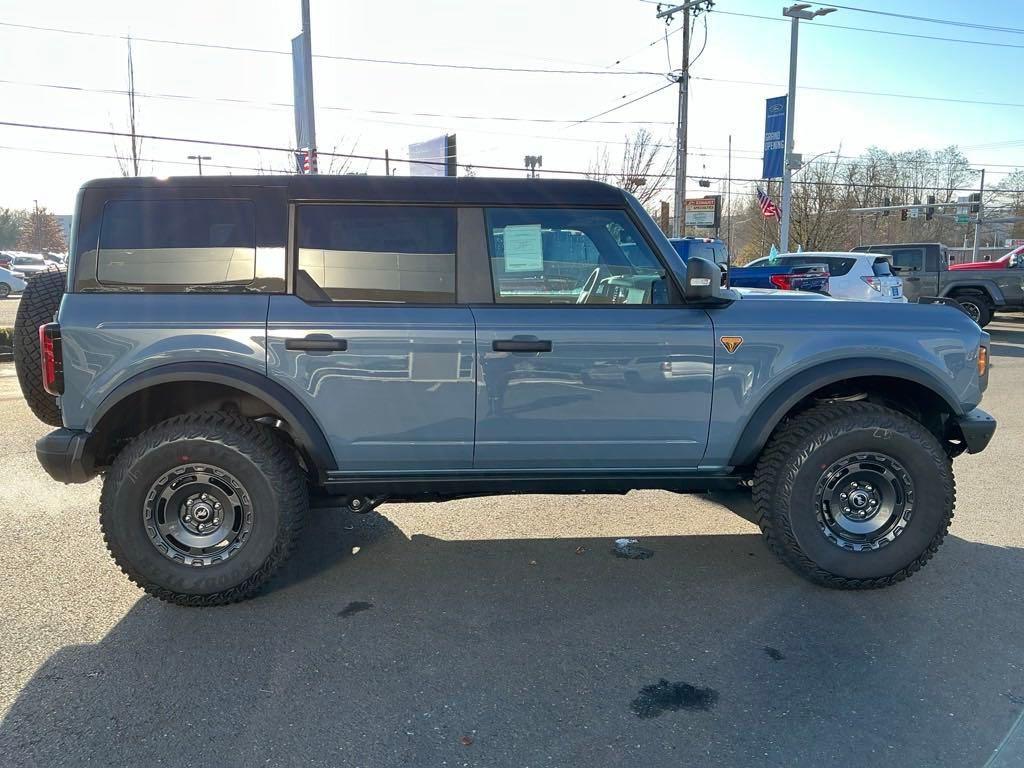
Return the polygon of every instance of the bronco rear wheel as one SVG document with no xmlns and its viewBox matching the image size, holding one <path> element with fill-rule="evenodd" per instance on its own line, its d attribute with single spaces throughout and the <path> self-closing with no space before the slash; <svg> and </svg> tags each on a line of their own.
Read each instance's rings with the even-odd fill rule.
<svg viewBox="0 0 1024 768">
<path fill-rule="evenodd" d="M 862 402 L 818 406 L 796 417 L 775 432 L 762 456 L 755 473 L 754 499 L 765 541 L 787 566 L 815 583 L 835 588 L 862 589 L 887 586 L 912 575 L 932 557 L 943 540 L 954 512 L 955 488 L 950 460 L 933 434 L 917 422 L 896 411 L 872 403 Z"/>
<path fill-rule="evenodd" d="M 289 555 L 309 503 L 304 476 L 289 446 L 267 426 L 230 414 L 217 412 L 177 417 L 153 426 L 123 449 L 105 478 L 101 499 L 101 524 L 107 545 L 116 563 L 132 581 L 160 600 L 186 605 L 217 605 L 244 600 L 259 591 Z"/>
</svg>

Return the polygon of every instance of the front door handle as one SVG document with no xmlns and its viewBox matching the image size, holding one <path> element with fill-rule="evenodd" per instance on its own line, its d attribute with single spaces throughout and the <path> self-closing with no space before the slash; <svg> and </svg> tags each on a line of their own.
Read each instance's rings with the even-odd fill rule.
<svg viewBox="0 0 1024 768">
<path fill-rule="evenodd" d="M 492 343 L 492 350 L 498 352 L 552 352 L 552 342 L 548 340 L 512 339 L 494 340 Z"/>
<path fill-rule="evenodd" d="M 347 340 L 334 338 L 327 335 L 310 335 L 303 338 L 290 338 L 285 340 L 285 349 L 290 350 L 326 353 L 343 351 L 347 351 Z"/>
<path fill-rule="evenodd" d="M 913 282 L 920 281 L 920 277 L 907 277 L 902 279 L 907 282 Z"/>
</svg>

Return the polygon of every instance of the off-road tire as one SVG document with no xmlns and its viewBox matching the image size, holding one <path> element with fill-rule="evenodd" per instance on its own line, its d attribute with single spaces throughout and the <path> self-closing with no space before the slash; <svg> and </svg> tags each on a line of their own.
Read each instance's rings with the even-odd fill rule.
<svg viewBox="0 0 1024 768">
<path fill-rule="evenodd" d="M 65 289 L 67 274 L 65 270 L 55 268 L 29 278 L 18 308 L 14 327 L 13 348 L 15 366 L 20 388 L 27 403 L 36 417 L 45 423 L 57 427 L 62 426 L 61 414 L 55 397 L 43 389 L 38 332 L 39 326 L 53 321 Z"/>
<path fill-rule="evenodd" d="M 841 589 L 870 589 L 890 586 L 914 574 L 934 555 L 947 533 L 955 505 L 955 486 L 951 461 L 934 435 L 919 423 L 892 409 L 866 402 L 816 406 L 785 423 L 774 433 L 757 464 L 752 495 L 765 543 L 789 568 L 818 585 Z M 868 551 L 850 551 L 836 545 L 823 533 L 814 502 L 814 489 L 826 467 L 841 455 L 859 453 L 881 452 L 899 461 L 913 479 L 915 499 L 912 516 L 900 534 L 884 547 Z"/>
<path fill-rule="evenodd" d="M 105 542 L 115 562 L 131 581 L 161 601 L 190 606 L 215 606 L 241 601 L 256 595 L 289 556 L 309 505 L 306 479 L 289 445 L 269 427 L 225 412 L 211 412 L 174 417 L 143 432 L 120 452 L 104 479 L 99 516 Z M 229 472 L 243 484 L 252 505 L 252 528 L 247 540 L 234 556 L 209 565 L 195 566 L 173 560 L 156 547 L 142 515 L 152 484 L 173 468 L 184 465 L 199 465 L 205 462 Z"/>
<path fill-rule="evenodd" d="M 993 316 L 993 307 L 987 296 L 983 293 L 976 291 L 962 291 L 951 297 L 960 304 L 968 315 L 982 328 L 988 325 Z"/>
</svg>

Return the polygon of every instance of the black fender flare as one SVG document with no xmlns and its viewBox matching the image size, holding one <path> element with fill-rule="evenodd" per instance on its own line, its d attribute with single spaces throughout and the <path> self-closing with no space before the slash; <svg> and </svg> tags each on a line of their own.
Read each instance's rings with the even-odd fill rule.
<svg viewBox="0 0 1024 768">
<path fill-rule="evenodd" d="M 940 296 L 945 297 L 956 291 L 966 289 L 971 289 L 980 291 L 986 294 L 992 302 L 994 306 L 1004 306 L 1006 302 L 1001 290 L 993 280 L 989 279 L 982 279 L 972 278 L 951 282 L 943 287 Z"/>
<path fill-rule="evenodd" d="M 852 358 L 823 363 L 796 373 L 776 386 L 760 403 L 747 423 L 733 450 L 729 464 L 738 467 L 752 465 L 777 426 L 796 404 L 815 391 L 825 386 L 848 379 L 874 376 L 903 379 L 925 387 L 941 397 L 953 414 L 960 416 L 966 413 L 952 390 L 933 375 L 910 364 L 892 360 L 864 358 Z"/>
<path fill-rule="evenodd" d="M 286 421 L 296 444 L 321 480 L 326 477 L 326 472 L 338 470 L 333 453 L 321 427 L 305 405 L 282 385 L 265 375 L 254 370 L 226 363 L 200 361 L 171 363 L 150 368 L 137 374 L 118 385 L 103 399 L 87 425 L 87 431 L 92 432 L 118 404 L 135 393 L 157 385 L 178 382 L 209 382 L 231 387 L 262 400 Z"/>
</svg>

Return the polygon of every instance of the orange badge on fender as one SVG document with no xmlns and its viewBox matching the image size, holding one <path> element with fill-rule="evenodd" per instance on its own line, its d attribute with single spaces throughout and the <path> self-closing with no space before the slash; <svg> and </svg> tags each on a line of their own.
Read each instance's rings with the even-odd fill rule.
<svg viewBox="0 0 1024 768">
<path fill-rule="evenodd" d="M 724 336 L 720 338 L 722 344 L 730 354 L 734 353 L 740 346 L 743 342 L 743 338 L 738 336 Z"/>
</svg>

